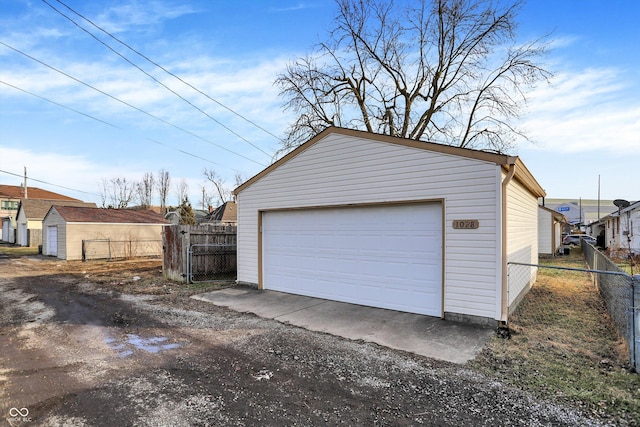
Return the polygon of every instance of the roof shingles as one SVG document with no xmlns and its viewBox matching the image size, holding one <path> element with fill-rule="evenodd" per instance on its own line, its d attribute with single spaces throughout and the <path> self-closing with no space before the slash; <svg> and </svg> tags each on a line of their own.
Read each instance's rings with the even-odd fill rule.
<svg viewBox="0 0 640 427">
<path fill-rule="evenodd" d="M 35 187 L 27 187 L 27 195 L 28 199 L 63 200 L 81 202 L 81 200 L 73 198 L 53 192 Z M 0 198 L 20 199 L 24 198 L 24 190 L 22 186 L 0 185 Z"/>
<path fill-rule="evenodd" d="M 146 224 L 169 224 L 161 215 L 150 210 L 109 209 L 72 206 L 65 206 L 53 205 L 51 209 L 55 209 L 58 213 L 66 222 L 73 223 L 112 223 L 131 224 L 135 223 Z"/>
<path fill-rule="evenodd" d="M 30 220 L 42 220 L 49 210 L 52 205 L 69 206 L 75 206 L 96 207 L 96 203 L 90 203 L 70 201 L 56 200 L 23 199 L 21 201 L 20 209 L 24 211 L 26 218 Z"/>
</svg>

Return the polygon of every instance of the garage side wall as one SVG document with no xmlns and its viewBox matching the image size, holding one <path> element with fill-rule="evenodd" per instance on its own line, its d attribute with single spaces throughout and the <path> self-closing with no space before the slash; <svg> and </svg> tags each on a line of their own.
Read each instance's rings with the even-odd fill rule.
<svg viewBox="0 0 640 427">
<path fill-rule="evenodd" d="M 512 180 L 508 186 L 507 195 L 507 256 L 508 262 L 515 262 L 533 264 L 538 264 L 538 199 L 516 180 Z M 531 286 L 536 279 L 536 270 L 532 268 L 525 274 L 513 275 L 509 277 L 508 292 L 509 311 L 512 311 Z M 551 229 L 550 225 L 547 221 L 547 228 Z"/>
<path fill-rule="evenodd" d="M 444 311 L 482 317 L 495 318 L 496 302 L 499 298 L 500 269 L 498 263 L 498 226 L 497 195 L 500 170 L 496 164 L 484 161 L 338 134 L 330 134 L 242 190 L 238 195 L 238 281 L 258 285 L 258 239 L 260 211 L 275 209 L 416 201 L 442 201 L 444 206 Z M 462 219 L 474 219 L 479 221 L 480 227 L 474 230 L 453 229 L 452 221 Z"/>
<path fill-rule="evenodd" d="M 67 226 L 67 240 L 66 260 L 82 260 L 82 240 L 86 240 L 109 239 L 113 241 L 131 241 L 134 246 L 131 250 L 132 253 L 125 252 L 112 254 L 114 257 L 147 256 L 152 254 L 141 252 L 150 245 L 142 242 L 156 241 L 158 250 L 155 255 L 160 256 L 162 249 L 162 225 L 150 224 L 119 224 L 97 223 L 69 223 Z M 115 250 L 122 250 L 121 246 L 114 245 Z"/>
<path fill-rule="evenodd" d="M 553 222 L 552 214 L 544 209 L 538 208 L 538 236 L 539 254 L 551 255 L 555 252 L 553 238 L 553 229 L 555 226 Z"/>
</svg>

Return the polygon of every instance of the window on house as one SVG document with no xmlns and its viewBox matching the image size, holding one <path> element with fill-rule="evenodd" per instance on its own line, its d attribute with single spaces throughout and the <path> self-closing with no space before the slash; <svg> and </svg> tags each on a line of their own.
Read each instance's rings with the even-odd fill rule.
<svg viewBox="0 0 640 427">
<path fill-rule="evenodd" d="M 17 210 L 18 208 L 19 202 L 15 201 L 2 201 L 1 205 L 0 205 L 3 210 Z"/>
</svg>

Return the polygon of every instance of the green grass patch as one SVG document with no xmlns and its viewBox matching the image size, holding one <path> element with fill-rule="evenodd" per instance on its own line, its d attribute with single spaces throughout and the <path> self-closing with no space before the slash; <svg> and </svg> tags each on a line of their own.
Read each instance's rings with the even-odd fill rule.
<svg viewBox="0 0 640 427">
<path fill-rule="evenodd" d="M 33 255 L 38 255 L 38 248 L 36 247 L 12 246 L 6 245 L 0 245 L 0 254 L 3 254 L 12 257 L 28 256 Z"/>
<path fill-rule="evenodd" d="M 539 268 L 538 280 L 510 318 L 511 339 L 493 338 L 476 360 L 470 363 L 472 368 L 512 385 L 529 391 L 540 397 L 561 401 L 597 414 L 631 425 L 640 425 L 640 375 L 629 370 L 628 345 L 617 333 L 604 304 L 588 273 Z M 586 269 L 580 250 L 573 249 L 570 256 L 544 260 L 543 264 Z"/>
</svg>

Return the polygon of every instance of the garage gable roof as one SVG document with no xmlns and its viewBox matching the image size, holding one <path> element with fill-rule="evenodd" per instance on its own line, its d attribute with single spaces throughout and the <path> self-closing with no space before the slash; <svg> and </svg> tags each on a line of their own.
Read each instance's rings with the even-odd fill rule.
<svg viewBox="0 0 640 427">
<path fill-rule="evenodd" d="M 96 207 L 96 203 L 87 203 L 79 201 L 77 202 L 70 201 L 52 200 L 28 199 L 21 199 L 20 206 L 18 212 L 23 211 L 27 219 L 32 220 L 42 220 L 53 205 L 66 206 L 73 206 Z"/>
<path fill-rule="evenodd" d="M 557 221 L 563 222 L 567 222 L 567 218 L 562 214 L 556 211 L 545 206 L 543 206 L 539 205 L 538 208 L 551 214 L 553 218 Z"/>
<path fill-rule="evenodd" d="M 517 157 L 458 147 L 385 135 L 350 129 L 335 127 L 329 127 L 324 130 L 245 182 L 233 191 L 236 195 L 272 171 L 293 158 L 331 134 L 337 134 L 397 145 L 450 155 L 479 160 L 502 166 L 503 170 L 508 170 L 511 164 L 515 164 L 515 173 L 514 178 L 520 182 L 533 194 L 537 197 L 544 197 L 546 193 L 521 160 Z"/>
<path fill-rule="evenodd" d="M 153 211 L 149 210 L 112 209 L 70 206 L 66 206 L 52 205 L 47 216 L 54 209 L 67 223 L 109 223 L 132 224 L 169 224 L 161 215 Z"/>
</svg>

